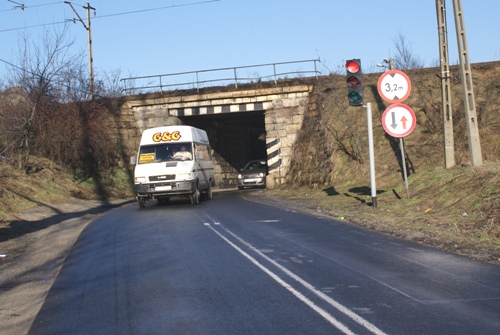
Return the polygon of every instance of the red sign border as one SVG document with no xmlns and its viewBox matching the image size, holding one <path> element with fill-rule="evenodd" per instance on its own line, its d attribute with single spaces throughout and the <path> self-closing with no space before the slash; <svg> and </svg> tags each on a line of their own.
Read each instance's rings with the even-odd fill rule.
<svg viewBox="0 0 500 335">
<path fill-rule="evenodd" d="M 416 125 L 416 116 L 413 110 L 408 106 L 404 104 L 400 103 L 395 103 L 397 104 L 393 104 L 386 108 L 386 109 L 383 113 L 381 119 L 384 130 L 391 136 L 397 138 L 401 138 L 406 136 L 410 134 L 414 129 Z M 412 115 L 413 119 L 412 125 L 410 129 L 404 133 L 402 134 L 395 134 L 391 131 L 387 127 L 384 121 L 387 113 L 391 110 L 396 107 L 403 108 L 407 110 Z"/>
<path fill-rule="evenodd" d="M 398 103 L 403 101 L 407 99 L 411 92 L 412 84 L 411 86 L 411 81 L 406 73 L 403 72 L 399 70 L 389 70 L 385 72 L 379 77 L 379 79 L 377 85 L 378 92 L 382 99 L 390 103 Z M 401 98 L 396 100 L 392 100 L 385 97 L 381 92 L 381 88 L 382 80 L 387 76 L 391 74 L 399 74 L 403 76 L 406 80 L 408 84 L 408 88 L 407 92 L 404 97 Z"/>
</svg>

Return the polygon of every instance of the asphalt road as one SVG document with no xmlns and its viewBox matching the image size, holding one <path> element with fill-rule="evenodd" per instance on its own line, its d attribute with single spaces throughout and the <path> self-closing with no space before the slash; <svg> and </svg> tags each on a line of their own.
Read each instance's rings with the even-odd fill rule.
<svg viewBox="0 0 500 335">
<path fill-rule="evenodd" d="M 500 334 L 500 267 L 426 247 L 328 218 L 253 201 L 254 196 L 248 197 L 250 191 L 217 193 L 214 199 L 195 206 L 183 200 L 159 206 L 152 202 L 141 211 L 135 203 L 110 211 L 87 226 L 72 249 L 31 328 L 29 334 L 295 334 Z"/>
</svg>

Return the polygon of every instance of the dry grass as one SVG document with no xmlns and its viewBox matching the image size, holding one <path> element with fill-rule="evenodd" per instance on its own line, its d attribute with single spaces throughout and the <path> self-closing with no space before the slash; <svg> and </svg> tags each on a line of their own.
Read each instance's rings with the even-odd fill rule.
<svg viewBox="0 0 500 335">
<path fill-rule="evenodd" d="M 124 172 L 118 171 L 112 176 L 108 176 L 103 180 L 97 181 L 90 179 L 79 179 L 46 159 L 31 157 L 28 168 L 28 173 L 21 172 L 14 168 L 12 164 L 4 160 L 0 162 L 0 179 L 1 183 L 0 194 L 0 235 L 11 233 L 7 230 L 1 230 L 8 227 L 10 222 L 18 219 L 16 213 L 28 210 L 38 206 L 47 206 L 67 202 L 75 202 L 81 200 L 93 200 L 105 197 L 111 198 L 128 197 L 132 195 Z M 103 195 L 101 189 L 107 190 Z"/>
<path fill-rule="evenodd" d="M 315 89 L 312 106 L 299 136 L 287 185 L 272 192 L 290 199 L 296 199 L 354 223 L 420 242 L 493 262 L 500 262 L 500 121 L 500 87 L 497 83 L 500 79 L 500 63 L 475 65 L 474 77 L 484 79 L 475 81 L 476 108 L 478 113 L 483 166 L 470 167 L 466 127 L 460 86 L 457 80 L 456 68 L 452 101 L 453 105 L 455 153 L 456 165 L 450 169 L 445 169 L 440 107 L 440 83 L 433 74 L 433 69 L 418 70 L 408 73 L 413 85 L 411 95 L 405 103 L 415 111 L 418 123 L 413 133 L 404 138 L 404 143 L 408 176 L 408 196 L 403 177 L 399 140 L 386 135 L 380 121 L 380 116 L 389 104 L 382 102 L 375 87 L 379 75 L 367 75 L 364 79 L 365 102 L 372 102 L 377 194 L 377 209 L 372 208 L 368 154 L 366 115 L 365 109 L 346 106 L 346 90 L 343 76 L 333 76 L 321 79 Z M 308 161 L 294 158 L 308 156 Z M 355 160 L 358 147 L 360 160 Z M 488 77 L 481 71 L 489 71 Z"/>
<path fill-rule="evenodd" d="M 327 188 L 296 188 L 284 187 L 268 192 L 329 214 L 334 217 L 344 219 L 349 222 L 428 245 L 491 262 L 500 264 L 500 184 L 499 180 L 500 164 L 488 164 L 480 168 L 468 168 L 458 167 L 451 171 L 440 169 L 412 176 L 409 180 L 410 197 L 406 197 L 406 189 L 404 183 L 398 182 L 391 186 L 378 188 L 377 201 L 377 208 L 372 207 L 371 189 L 367 186 L 356 186 L 351 182 Z"/>
</svg>

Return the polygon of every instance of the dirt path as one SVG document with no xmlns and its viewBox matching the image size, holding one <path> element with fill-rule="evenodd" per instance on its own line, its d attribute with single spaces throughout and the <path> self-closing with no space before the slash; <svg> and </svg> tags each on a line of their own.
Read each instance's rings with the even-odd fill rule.
<svg viewBox="0 0 500 335">
<path fill-rule="evenodd" d="M 27 212 L 17 214 L 19 220 L 9 223 L 15 234 L 5 241 L 0 243 L 0 255 L 5 256 L 0 258 L 0 334 L 5 335 L 18 335 L 27 334 L 32 323 L 42 305 L 45 298 L 65 259 L 81 232 L 95 217 L 112 208 L 126 204 L 132 200 L 119 200 L 104 204 L 98 201 L 81 201 L 71 204 L 63 204 L 50 207 L 42 206 Z"/>
</svg>

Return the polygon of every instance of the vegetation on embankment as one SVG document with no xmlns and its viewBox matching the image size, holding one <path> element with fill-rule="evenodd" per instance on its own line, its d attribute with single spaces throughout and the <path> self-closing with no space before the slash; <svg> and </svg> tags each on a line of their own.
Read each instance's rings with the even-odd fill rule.
<svg viewBox="0 0 500 335">
<path fill-rule="evenodd" d="M 423 69 L 407 71 L 412 83 L 412 95 L 404 102 L 416 112 L 417 125 L 414 131 L 404 139 L 404 145 L 408 190 L 405 184 L 399 139 L 386 135 L 381 123 L 381 116 L 388 104 L 379 97 L 377 87 L 378 74 L 364 75 L 364 101 L 372 103 L 377 207 L 373 209 L 370 182 L 366 109 L 347 106 L 345 79 L 341 76 L 321 77 L 317 85 L 296 146 L 286 187 L 282 187 L 275 193 L 292 198 L 298 198 L 334 215 L 383 231 L 431 245 L 488 260 L 500 262 L 500 87 L 500 63 L 474 64 L 473 77 L 477 117 L 484 165 L 475 167 L 470 165 L 467 133 L 462 90 L 457 68 L 453 68 L 452 103 L 456 166 L 445 170 L 441 107 L 441 89 L 438 69 Z"/>
</svg>

